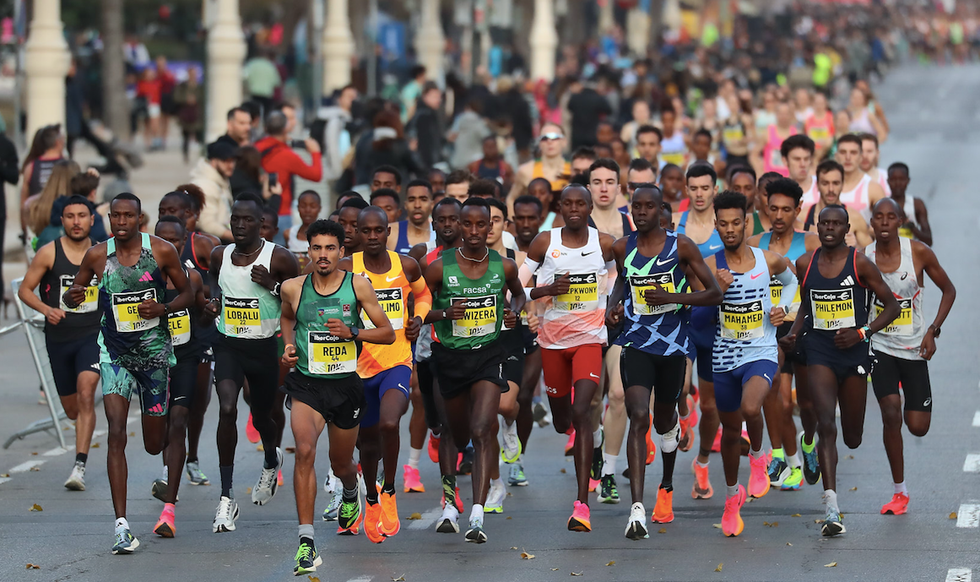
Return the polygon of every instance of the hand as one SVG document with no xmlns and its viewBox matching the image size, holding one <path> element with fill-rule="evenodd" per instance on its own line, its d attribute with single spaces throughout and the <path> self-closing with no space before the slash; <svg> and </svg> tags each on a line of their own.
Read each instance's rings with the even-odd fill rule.
<svg viewBox="0 0 980 582">
<path fill-rule="evenodd" d="M 405 328 L 405 334 L 406 338 L 409 342 L 413 342 L 417 340 L 420 334 L 420 329 L 422 325 L 422 319 L 417 316 L 410 318 L 407 325 Z"/>
<path fill-rule="evenodd" d="M 784 321 L 786 313 L 782 307 L 776 306 L 771 309 L 769 317 L 770 317 L 770 323 L 775 327 L 780 326 Z"/>
<path fill-rule="evenodd" d="M 60 321 L 64 319 L 66 315 L 64 311 L 58 308 L 48 307 L 44 315 L 48 323 L 52 325 L 57 325 Z"/>
<path fill-rule="evenodd" d="M 68 306 L 73 308 L 82 304 L 85 298 L 86 288 L 79 284 L 73 284 L 65 294 L 66 301 L 65 302 Z"/>
<path fill-rule="evenodd" d="M 504 325 L 509 329 L 514 329 L 517 325 L 517 315 L 514 311 L 509 308 L 504 308 Z"/>
<path fill-rule="evenodd" d="M 653 306 L 659 306 L 674 302 L 670 298 L 670 294 L 665 291 L 662 286 L 656 285 L 654 288 L 648 289 L 644 292 L 644 297 L 647 304 Z"/>
<path fill-rule="evenodd" d="M 411 138 L 408 143 L 409 150 L 415 152 L 413 151 L 417 151 L 418 147 L 418 139 L 416 138 Z"/>
<path fill-rule="evenodd" d="M 857 241 L 856 236 L 853 232 L 848 232 L 845 236 L 844 240 L 846 245 L 853 247 L 857 247 Z"/>
<path fill-rule="evenodd" d="M 270 195 L 281 195 L 283 190 L 282 184 L 280 182 L 276 182 L 276 184 L 272 185 L 268 188 Z"/>
<path fill-rule="evenodd" d="M 292 344 L 287 344 L 285 347 L 284 352 L 281 358 L 282 364 L 292 368 L 298 363 L 298 359 L 296 349 Z"/>
<path fill-rule="evenodd" d="M 251 280 L 272 292 L 278 282 L 272 275 L 264 265 L 253 265 L 251 272 Z"/>
<path fill-rule="evenodd" d="M 846 328 L 844 329 L 840 329 L 836 332 L 834 340 L 835 345 L 838 349 L 845 350 L 850 348 L 862 341 L 857 329 L 851 328 Z"/>
<path fill-rule="evenodd" d="M 529 313 L 527 315 L 527 325 L 528 329 L 532 334 L 537 333 L 539 326 L 539 318 L 535 314 Z"/>
<path fill-rule="evenodd" d="M 732 273 L 726 269 L 718 269 L 715 273 L 716 280 L 718 281 L 720 287 L 723 294 L 725 293 L 734 280 Z"/>
<path fill-rule="evenodd" d="M 607 310 L 606 313 L 606 325 L 610 327 L 615 327 L 623 318 L 624 312 L 624 308 L 623 304 L 619 304 Z"/>
<path fill-rule="evenodd" d="M 935 338 L 931 329 L 926 332 L 924 336 L 919 349 L 919 355 L 926 360 L 930 360 L 936 351 L 936 347 Z"/>
<path fill-rule="evenodd" d="M 566 294 L 570 288 L 570 275 L 567 273 L 556 279 L 555 279 L 553 283 L 547 287 L 547 295 L 552 296 L 556 296 Z"/>
<path fill-rule="evenodd" d="M 304 140 L 304 144 L 307 150 L 311 153 L 320 153 L 321 149 L 318 142 L 313 139 L 308 137 Z"/>
<path fill-rule="evenodd" d="M 215 297 L 209 300 L 205 305 L 203 311 L 204 315 L 212 319 L 218 317 L 220 308 L 220 302 L 219 298 Z"/>
<path fill-rule="evenodd" d="M 166 314 L 166 307 L 161 303 L 149 299 L 143 301 L 138 308 L 138 313 L 141 318 L 145 320 L 151 320 L 162 316 Z"/>
<path fill-rule="evenodd" d="M 96 168 L 92 167 L 91 167 L 87 169 L 86 174 L 88 174 L 96 178 L 100 178 L 100 174 L 99 172 Z"/>
<path fill-rule="evenodd" d="M 464 301 L 460 300 L 452 304 L 452 306 L 444 310 L 444 315 L 445 319 L 450 320 L 458 320 L 463 318 L 465 314 Z"/>
<path fill-rule="evenodd" d="M 340 319 L 334 318 L 330 318 L 327 322 L 328 329 L 331 334 L 341 339 L 351 339 L 352 335 L 349 327 L 343 323 Z"/>
<path fill-rule="evenodd" d="M 796 334 L 788 334 L 779 340 L 779 346 L 783 351 L 784 353 L 789 354 L 795 352 L 795 346 L 797 338 Z"/>
</svg>

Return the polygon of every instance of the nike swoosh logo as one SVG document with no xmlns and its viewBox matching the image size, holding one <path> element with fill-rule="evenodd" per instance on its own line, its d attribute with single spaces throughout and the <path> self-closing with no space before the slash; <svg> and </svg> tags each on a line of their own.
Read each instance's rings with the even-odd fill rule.
<svg viewBox="0 0 980 582">
<path fill-rule="evenodd" d="M 722 248 L 722 245 L 709 245 L 709 250 L 715 251 L 714 250 Z"/>
<path fill-rule="evenodd" d="M 386 280 L 389 284 L 390 283 L 398 279 L 398 276 L 396 276 L 391 278 L 387 277 L 386 276 Z"/>
<path fill-rule="evenodd" d="M 750 279 L 754 280 L 758 278 L 758 277 L 762 275 L 761 271 L 760 273 L 755 274 L 750 276 Z"/>
<path fill-rule="evenodd" d="M 586 252 L 582 252 L 581 254 L 583 257 L 588 256 L 592 254 L 597 251 L 591 251 L 587 253 Z"/>
<path fill-rule="evenodd" d="M 590 372 L 590 376 L 594 378 L 599 379 L 599 376 L 595 374 L 591 373 Z"/>
<path fill-rule="evenodd" d="M 656 261 L 656 265 L 659 266 L 665 265 L 673 260 L 672 258 L 666 258 L 668 259 L 662 261 L 658 258 Z"/>
</svg>

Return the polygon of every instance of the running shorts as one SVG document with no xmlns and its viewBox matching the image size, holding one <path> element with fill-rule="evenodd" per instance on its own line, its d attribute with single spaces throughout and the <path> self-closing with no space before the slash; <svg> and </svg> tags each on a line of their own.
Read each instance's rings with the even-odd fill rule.
<svg viewBox="0 0 980 582">
<path fill-rule="evenodd" d="M 286 377 L 281 390 L 287 395 L 286 406 L 291 410 L 294 401 L 302 402 L 320 414 L 326 421 L 341 429 L 346 430 L 357 428 L 366 405 L 362 381 L 355 373 L 340 379 L 308 377 L 293 369 Z"/>
<path fill-rule="evenodd" d="M 503 369 L 507 354 L 502 342 L 498 340 L 478 349 L 472 350 L 459 350 L 446 348 L 437 342 L 432 342 L 432 357 L 430 363 L 443 398 L 449 399 L 469 390 L 472 385 L 480 381 L 488 381 L 499 386 L 502 392 L 507 392 L 509 388 Z"/>
<path fill-rule="evenodd" d="M 99 331 L 88 336 L 64 342 L 52 341 L 50 335 L 44 336 L 52 374 L 58 395 L 64 397 L 76 394 L 77 390 L 77 377 L 83 372 L 88 371 L 100 374 L 100 348 L 98 342 Z"/>
<path fill-rule="evenodd" d="M 146 416 L 165 416 L 168 411 L 168 389 L 170 368 L 154 368 L 146 370 L 130 370 L 109 362 L 104 362 L 100 364 L 103 395 L 118 395 L 130 401 L 135 390 L 139 398 L 142 412 Z"/>
<path fill-rule="evenodd" d="M 603 365 L 603 346 L 599 344 L 586 344 L 563 349 L 542 349 L 542 366 L 544 374 L 544 382 L 548 396 L 554 398 L 562 398 L 569 395 L 575 383 L 581 380 L 588 380 L 599 384 Z"/>
<path fill-rule="evenodd" d="M 506 380 L 520 386 L 523 378 L 523 373 L 525 357 L 525 348 L 520 329 L 502 334 L 501 339 L 504 341 L 507 352 L 507 357 L 504 363 L 504 376 Z"/>
<path fill-rule="evenodd" d="M 846 350 L 838 349 L 834 343 L 831 335 L 825 335 L 811 330 L 804 333 L 802 338 L 798 338 L 797 347 L 804 355 L 808 366 L 823 366 L 832 370 L 835 374 L 839 384 L 851 376 L 866 376 L 872 372 L 874 364 L 874 357 L 867 342 L 861 342 Z"/>
<path fill-rule="evenodd" d="M 393 390 L 401 394 L 407 401 L 410 396 L 411 367 L 403 365 L 397 365 L 369 378 L 362 379 L 366 406 L 360 422 L 361 427 L 371 427 L 379 422 L 381 401 L 387 392 Z"/>
<path fill-rule="evenodd" d="M 624 390 L 634 386 L 640 386 L 654 392 L 656 400 L 665 403 L 677 402 L 680 397 L 684 386 L 686 372 L 687 358 L 682 354 L 666 356 L 653 354 L 630 347 L 623 347 L 620 357 L 620 371 Z"/>
<path fill-rule="evenodd" d="M 427 426 L 431 429 L 439 428 L 442 424 L 438 410 L 436 406 L 434 392 L 435 378 L 429 360 L 416 361 L 416 368 L 419 391 L 422 397 L 425 416 Z"/>
<path fill-rule="evenodd" d="M 170 406 L 178 405 L 187 408 L 191 408 L 197 385 L 197 375 L 199 366 L 199 362 L 196 358 L 189 361 L 180 361 L 170 369 L 169 392 L 169 400 Z"/>
<path fill-rule="evenodd" d="M 899 394 L 899 387 L 904 392 L 905 400 L 904 411 L 932 412 L 931 384 L 926 360 L 909 360 L 878 352 L 872 375 L 873 388 L 876 398 L 881 399 L 887 396 Z"/>
<path fill-rule="evenodd" d="M 242 387 L 247 377 L 250 391 L 254 395 L 256 391 L 272 393 L 276 390 L 279 374 L 279 355 L 277 351 L 277 341 L 275 337 L 259 339 L 241 339 L 222 336 L 214 346 L 215 374 L 215 383 L 230 380 L 234 381 L 236 386 Z"/>
<path fill-rule="evenodd" d="M 717 407 L 720 412 L 734 412 L 740 409 L 744 384 L 748 382 L 751 377 L 758 376 L 767 381 L 771 390 L 773 381 L 778 371 L 778 363 L 770 360 L 759 360 L 746 363 L 732 370 L 714 373 L 714 394 Z"/>
</svg>

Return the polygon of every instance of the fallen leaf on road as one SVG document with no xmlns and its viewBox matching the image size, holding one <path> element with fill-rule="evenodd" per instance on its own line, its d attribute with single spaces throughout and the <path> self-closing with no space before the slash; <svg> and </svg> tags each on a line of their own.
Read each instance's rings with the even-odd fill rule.
<svg viewBox="0 0 980 582">
<path fill-rule="evenodd" d="M 515 550 L 519 549 L 515 546 L 513 546 L 509 548 L 511 549 L 509 550 Z"/>
<path fill-rule="evenodd" d="M 402 575 L 396 578 L 392 578 L 392 582 L 405 582 L 405 577 L 406 576 Z"/>
<path fill-rule="evenodd" d="M 411 514 L 411 515 L 406 518 L 409 520 L 420 520 L 422 516 L 419 512 L 416 512 Z"/>
<path fill-rule="evenodd" d="M 835 567 L 837 567 L 838 563 L 835 561 L 825 565 L 824 567 L 830 568 Z"/>
<path fill-rule="evenodd" d="M 850 491 L 857 491 L 858 487 L 855 486 L 850 489 Z"/>
<path fill-rule="evenodd" d="M 31 452 L 32 457 L 33 456 L 37 456 L 38 454 L 38 452 Z"/>
<path fill-rule="evenodd" d="M 611 561 L 607 563 L 606 564 L 607 567 L 612 566 L 614 566 L 616 562 L 615 561 Z"/>
<path fill-rule="evenodd" d="M 582 576 L 583 574 L 583 572 L 573 572 L 575 571 L 569 573 L 572 576 Z"/>
<path fill-rule="evenodd" d="M 256 450 L 260 452 L 264 452 L 264 448 L 262 443 L 260 442 L 257 446 Z"/>
<path fill-rule="evenodd" d="M 854 459 L 854 455 L 847 455 L 846 459 Z"/>
<path fill-rule="evenodd" d="M 9 473 L 2 473 L 4 474 L 0 474 L 0 478 L 8 478 L 10 477 Z"/>
<path fill-rule="evenodd" d="M 505 519 L 509 520 L 512 519 L 512 516 L 509 516 Z"/>
<path fill-rule="evenodd" d="M 252 490 L 252 487 L 248 487 L 250 488 L 247 488 L 246 492 L 247 494 L 251 494 Z"/>
<path fill-rule="evenodd" d="M 318 577 L 310 575 L 308 575 L 309 582 L 320 582 L 320 580 Z"/>
<path fill-rule="evenodd" d="M 285 447 L 285 449 L 284 449 L 286 453 L 295 454 L 295 447 Z"/>
<path fill-rule="evenodd" d="M 793 545 L 789 542 L 788 541 L 786 545 L 791 547 Z"/>
<path fill-rule="evenodd" d="M 92 443 L 90 448 L 100 448 L 100 443 L 98 442 L 94 442 L 96 443 Z"/>
<path fill-rule="evenodd" d="M 512 497 L 513 495 L 512 493 L 508 492 L 507 495 L 507 497 Z"/>
<path fill-rule="evenodd" d="M 712 524 L 714 528 L 718 529 L 722 529 L 722 524 L 718 523 L 716 524 Z"/>
<path fill-rule="evenodd" d="M 26 569 L 31 570 L 31 569 L 35 570 L 40 569 L 40 566 L 32 563 L 27 563 L 26 565 Z"/>
<path fill-rule="evenodd" d="M 658 531 L 658 533 L 662 534 L 666 534 L 667 532 L 666 528 L 660 528 Z"/>
<path fill-rule="evenodd" d="M 764 526 L 773 527 L 778 527 L 778 522 L 764 522 L 763 524 Z"/>
<path fill-rule="evenodd" d="M 797 513 L 796 514 L 792 514 L 791 517 L 801 517 L 801 514 Z"/>
<path fill-rule="evenodd" d="M 816 519 L 814 521 L 815 524 L 820 524 L 824 523 L 824 520 Z"/>
<path fill-rule="evenodd" d="M 564 474 L 566 473 L 566 469 L 565 468 L 561 468 L 563 469 L 560 469 L 560 473 Z"/>
<path fill-rule="evenodd" d="M 552 568 L 551 571 L 557 571 L 560 569 L 556 568 Z"/>
<path fill-rule="evenodd" d="M 526 550 L 522 550 L 520 557 L 525 560 L 530 560 L 535 559 L 535 555 L 527 553 Z"/>
<path fill-rule="evenodd" d="M 130 432 L 129 435 L 131 437 L 135 437 L 136 433 L 134 432 Z"/>
<path fill-rule="evenodd" d="M 43 508 L 39 505 L 40 504 L 34 503 L 30 509 L 30 511 L 35 512 L 39 512 L 43 511 Z"/>
<path fill-rule="evenodd" d="M 957 519 L 957 517 L 958 517 L 956 512 L 951 512 L 948 517 L 950 518 L 948 519 Z"/>
<path fill-rule="evenodd" d="M 37 466 L 32 466 L 30 469 L 31 472 L 39 472 L 40 470 L 41 469 Z"/>
<path fill-rule="evenodd" d="M 713 571 L 718 572 L 722 572 L 723 567 L 723 563 L 719 563 L 715 570 Z"/>
</svg>

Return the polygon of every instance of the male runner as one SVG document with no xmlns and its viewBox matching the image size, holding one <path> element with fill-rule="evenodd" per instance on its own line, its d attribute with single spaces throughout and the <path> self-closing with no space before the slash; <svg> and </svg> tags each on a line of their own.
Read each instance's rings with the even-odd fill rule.
<svg viewBox="0 0 980 582">
<path fill-rule="evenodd" d="M 858 212 L 866 223 L 870 220 L 872 207 L 882 198 L 886 197 L 886 193 L 880 185 L 861 169 L 860 165 L 862 158 L 862 139 L 854 134 L 847 134 L 838 139 L 837 152 L 835 158 L 841 165 L 843 169 L 843 180 L 840 198 L 840 203 L 844 205 L 850 210 Z"/>
<path fill-rule="evenodd" d="M 365 530 L 369 539 L 377 543 L 398 533 L 400 527 L 395 496 L 395 475 L 398 467 L 399 421 L 408 409 L 412 370 L 412 343 L 417 339 L 421 325 L 431 306 L 431 299 L 417 262 L 410 257 L 400 255 L 387 249 L 388 225 L 386 212 L 372 206 L 362 211 L 357 223 L 363 250 L 340 261 L 339 269 L 349 271 L 370 281 L 383 311 L 395 333 L 395 341 L 390 345 L 365 345 L 358 358 L 357 372 L 363 382 L 366 406 L 360 421 L 359 450 L 365 483 L 373 484 L 376 480 L 379 459 L 384 459 L 384 479 L 379 501 L 379 491 L 374 487 L 368 487 L 366 493 Z M 414 314 L 410 314 L 409 307 L 414 302 Z M 372 327 L 365 323 L 365 329 Z"/>
<path fill-rule="evenodd" d="M 31 262 L 18 291 L 18 297 L 29 307 L 45 316 L 45 342 L 53 378 L 65 413 L 69 419 L 76 421 L 75 461 L 69 477 L 64 486 L 73 491 L 85 491 L 84 475 L 96 419 L 94 405 L 95 392 L 100 375 L 98 336 L 100 330 L 101 310 L 98 287 L 95 281 L 86 286 L 85 300 L 75 309 L 69 308 L 62 299 L 64 292 L 72 285 L 83 257 L 93 244 L 89 236 L 94 221 L 92 204 L 83 197 L 76 195 L 69 198 L 62 211 L 62 223 L 65 234 L 40 248 Z M 40 286 L 40 299 L 34 292 Z"/>
<path fill-rule="evenodd" d="M 401 173 L 395 167 L 388 165 L 380 165 L 373 170 L 370 186 L 371 193 L 381 189 L 391 189 L 400 192 L 402 179 Z"/>
<path fill-rule="evenodd" d="M 433 308 L 426 318 L 433 326 L 439 341 L 432 344 L 432 364 L 445 405 L 445 416 L 456 450 L 462 450 L 471 438 L 476 452 L 472 471 L 473 505 L 465 538 L 468 542 L 483 543 L 488 539 L 483 527 L 484 508 L 489 484 L 490 464 L 494 462 L 497 421 L 501 392 L 509 389 L 503 370 L 507 352 L 498 337 L 504 318 L 512 328 L 526 300 L 516 264 L 488 248 L 486 242 L 490 227 L 490 215 L 487 201 L 474 197 L 464 204 L 460 213 L 463 243 L 461 247 L 444 250 L 426 269 L 425 278 L 434 298 Z M 442 533 L 458 533 L 456 497 L 456 456 L 439 451 L 445 506 L 436 530 Z M 512 293 L 511 309 L 504 309 L 504 287 Z"/>
<path fill-rule="evenodd" d="M 871 339 L 877 361 L 872 371 L 873 387 L 881 409 L 883 424 L 883 439 L 893 478 L 894 492 L 892 500 L 881 508 L 881 514 L 906 514 L 909 498 L 904 477 L 902 396 L 898 393 L 900 386 L 904 396 L 904 419 L 909 431 L 917 437 L 925 436 L 930 426 L 932 406 L 932 395 L 927 363 L 936 351 L 936 339 L 956 297 L 956 290 L 932 249 L 924 243 L 900 236 L 905 216 L 897 200 L 885 198 L 876 204 L 872 220 L 876 241 L 866 249 L 866 253 L 875 263 L 889 289 L 898 301 L 901 311 L 895 320 Z M 923 304 L 924 271 L 943 293 L 934 321 L 927 328 Z M 876 311 L 880 309 L 881 302 L 876 298 L 874 302 Z"/>
<path fill-rule="evenodd" d="M 913 197 L 907 194 L 907 190 L 910 180 L 909 167 L 901 162 L 897 162 L 888 167 L 888 181 L 892 193 L 892 197 L 899 206 L 904 216 L 904 221 L 899 230 L 899 235 L 908 238 L 913 238 L 931 246 L 933 242 L 931 228 L 925 203 L 920 197 Z"/>
<path fill-rule="evenodd" d="M 388 238 L 388 249 L 406 256 L 416 244 L 428 242 L 434 238 L 434 231 L 431 224 L 431 217 L 433 205 L 433 192 L 431 184 L 425 180 L 415 179 L 408 183 L 406 190 L 406 208 L 408 219 L 391 224 L 391 234 Z"/>
<path fill-rule="evenodd" d="M 569 185 L 561 193 L 561 210 L 565 226 L 540 233 L 531 244 L 526 261 L 529 270 L 537 275 L 537 286 L 530 293 L 530 300 L 548 297 L 539 332 L 544 377 L 556 431 L 566 433 L 571 427 L 575 430 L 573 452 L 579 492 L 567 525 L 569 531 L 590 532 L 591 528 L 588 500 L 590 471 L 593 465 L 594 444 L 601 446 L 601 425 L 592 426 L 591 407 L 599 385 L 602 366 L 602 347 L 608 343 L 605 323 L 606 297 L 611 286 L 608 272 L 613 268 L 612 237 L 588 225 L 588 220 L 593 211 L 592 193 L 583 186 Z M 614 172 L 597 160 L 591 170 L 594 178 L 618 180 L 618 170 Z"/>
<path fill-rule="evenodd" d="M 675 212 L 683 212 L 689 209 L 691 200 L 686 194 L 686 177 L 684 171 L 678 166 L 674 164 L 666 164 L 662 169 L 660 173 L 660 180 L 659 185 L 664 197 L 664 201 L 670 204 Z"/>
<path fill-rule="evenodd" d="M 657 127 L 652 125 L 642 125 L 637 129 L 635 134 L 636 146 L 638 157 L 645 160 L 650 163 L 657 172 L 662 172 L 668 162 L 658 159 L 662 149 L 663 131 Z"/>
<path fill-rule="evenodd" d="M 728 169 L 728 182 L 730 191 L 741 193 L 747 200 L 746 234 L 752 236 L 768 231 L 771 226 L 767 212 L 763 202 L 758 195 L 756 174 L 754 169 L 750 166 L 733 166 Z"/>
<path fill-rule="evenodd" d="M 285 345 L 281 360 L 284 365 L 295 368 L 287 377 L 282 389 L 288 396 L 291 426 L 296 445 L 294 484 L 299 525 L 299 545 L 295 558 L 294 575 L 313 573 L 322 562 L 314 541 L 313 516 L 316 492 L 315 459 L 319 436 L 328 422 L 329 454 L 332 471 L 343 484 L 343 501 L 339 511 L 339 523 L 342 530 L 355 530 L 362 517 L 353 454 L 358 435 L 358 426 L 366 405 L 362 382 L 357 373 L 359 343 L 390 344 L 395 340 L 395 333 L 369 281 L 338 268 L 344 254 L 342 249 L 343 229 L 333 221 L 317 220 L 307 230 L 311 263 L 316 265 L 314 273 L 287 280 L 282 285 L 282 330 Z M 362 311 L 374 327 L 369 328 L 361 318 Z"/>
<path fill-rule="evenodd" d="M 272 500 L 278 489 L 277 474 L 283 462 L 282 452 L 277 445 L 280 432 L 271 412 L 275 404 L 279 373 L 276 337 L 281 312 L 280 291 L 282 282 L 297 275 L 299 268 L 295 256 L 284 248 L 266 241 L 259 236 L 264 202 L 256 195 L 246 193 L 239 196 L 232 208 L 231 224 L 234 243 L 215 247 L 211 257 L 211 298 L 204 311 L 217 320 L 220 340 L 215 344 L 215 383 L 220 409 L 217 433 L 221 487 L 219 502 L 212 528 L 214 533 L 234 531 L 240 510 L 233 492 L 234 461 L 237 444 L 237 410 L 239 393 L 247 379 L 250 393 L 249 404 L 254 426 L 259 432 L 263 445 L 265 458 L 261 474 L 251 493 L 252 503 L 262 506 Z"/>
<path fill-rule="evenodd" d="M 824 207 L 843 204 L 841 192 L 843 187 L 845 171 L 841 164 L 833 160 L 826 160 L 818 165 L 816 170 L 817 182 L 820 198 L 817 203 L 811 206 L 803 223 L 803 230 L 811 232 L 817 231 L 817 218 Z M 873 241 L 867 222 L 860 212 L 848 204 L 844 204 L 850 226 L 845 241 L 847 245 L 863 249 Z"/>
<path fill-rule="evenodd" d="M 171 244 L 154 236 L 138 232 L 141 209 L 139 198 L 130 193 L 121 193 L 110 202 L 110 226 L 113 237 L 89 249 L 84 255 L 73 283 L 63 294 L 63 302 L 71 310 L 85 303 L 91 281 L 98 276 L 99 301 L 103 314 L 99 339 L 101 375 L 108 429 L 108 470 L 111 494 L 116 517 L 113 554 L 132 553 L 140 544 L 132 534 L 125 516 L 128 472 L 125 454 L 128 409 L 131 396 L 135 391 L 140 398 L 144 449 L 155 456 L 166 446 L 169 368 L 174 364 L 173 348 L 166 324 L 160 318 L 190 306 L 193 300 L 192 290 L 180 265 L 179 255 Z M 168 303 L 162 303 L 167 281 L 172 281 L 178 292 L 177 298 Z"/>
<path fill-rule="evenodd" d="M 470 186 L 477 178 L 469 173 L 467 169 L 453 171 L 446 177 L 446 186 L 445 195 L 455 199 L 462 204 L 469 198 L 469 190 Z"/>
<path fill-rule="evenodd" d="M 807 215 L 810 207 L 819 202 L 819 193 L 815 174 L 811 173 L 813 168 L 813 160 L 815 153 L 815 142 L 805 134 L 796 134 L 783 141 L 780 150 L 784 165 L 788 168 L 789 178 L 795 181 L 804 193 L 801 200 L 803 216 Z"/>
<path fill-rule="evenodd" d="M 619 165 L 613 160 L 608 158 L 601 158 L 592 163 L 588 171 L 589 189 L 594 202 L 591 217 L 592 226 L 602 232 L 609 234 L 615 240 L 627 235 L 634 230 L 628 215 L 620 212 L 617 206 L 618 198 L 621 194 Z"/>
<path fill-rule="evenodd" d="M 762 406 L 775 380 L 778 369 L 776 332 L 793 300 L 797 283 L 784 258 L 775 253 L 748 246 L 745 242 L 747 200 L 742 194 L 726 190 L 714 199 L 717 229 L 726 247 L 704 261 L 714 274 L 725 296 L 714 317 L 717 321 L 712 356 L 715 398 L 723 430 L 721 452 L 727 487 L 727 493 L 722 523 L 725 536 L 738 536 L 745 526 L 739 512 L 746 500 L 746 489 L 737 482 L 743 420 L 746 424 L 750 442 L 749 460 L 751 469 L 747 496 L 761 498 L 771 489 L 768 471 L 769 457 L 762 450 L 763 427 Z M 771 301 L 769 279 L 777 279 L 785 292 L 775 306 Z"/>
<path fill-rule="evenodd" d="M 649 430 L 651 392 L 655 392 L 652 424 L 660 436 L 663 465 L 663 474 L 652 519 L 659 524 L 673 521 L 672 500 L 672 481 L 680 430 L 676 407 L 684 386 L 688 347 L 687 316 L 681 305 L 716 305 L 722 300 L 722 293 L 694 243 L 688 238 L 663 229 L 661 225 L 662 194 L 657 187 L 640 187 L 632 194 L 631 209 L 638 231 L 615 242 L 613 249 L 619 273 L 609 304 L 607 322 L 611 327 L 624 322 L 624 330 L 615 341 L 622 348 L 621 367 L 627 410 L 630 420 L 627 453 L 631 482 L 632 505 L 625 535 L 631 539 L 648 538 L 643 502 L 645 467 L 648 456 L 647 434 Z M 704 291 L 683 292 L 688 272 L 703 283 Z"/>
<path fill-rule="evenodd" d="M 528 190 L 531 181 L 537 178 L 543 178 L 549 181 L 553 192 L 559 192 L 568 182 L 572 174 L 571 165 L 563 156 L 566 140 L 563 129 L 559 125 L 552 123 L 547 123 L 542 126 L 539 141 L 541 157 L 518 166 L 513 185 L 507 197 L 508 212 L 512 214 L 514 201 Z"/>
<path fill-rule="evenodd" d="M 526 253 L 534 239 L 540 230 L 542 221 L 543 204 L 536 196 L 524 195 L 515 200 L 513 221 L 515 226 L 515 239 L 519 250 Z"/>
<path fill-rule="evenodd" d="M 345 256 L 350 256 L 361 250 L 360 245 L 360 239 L 357 227 L 357 223 L 360 212 L 369 206 L 368 202 L 358 198 L 351 198 L 343 203 L 340 209 L 336 222 L 343 228 L 345 235 L 345 239 L 343 245 Z M 308 265 L 306 269 L 306 274 L 312 273 L 315 268 Z"/>
<path fill-rule="evenodd" d="M 370 196 L 370 205 L 380 208 L 384 211 L 389 221 L 396 224 L 401 214 L 401 203 L 398 191 L 387 188 L 382 188 L 372 192 Z"/>
<path fill-rule="evenodd" d="M 900 314 L 899 306 L 874 263 L 844 241 L 849 227 L 847 210 L 839 205 L 826 206 L 819 214 L 818 227 L 821 247 L 796 259 L 797 273 L 802 274 L 800 281 L 802 305 L 791 330 L 781 341 L 784 351 L 791 352 L 801 331 L 800 343 L 807 362 L 808 390 L 817 419 L 818 453 L 823 485 L 826 516 L 820 532 L 825 536 L 834 536 L 845 532 L 836 494 L 837 440 L 836 413 L 839 405 L 843 441 L 852 450 L 861 444 L 867 396 L 867 378 L 874 360 L 869 348 L 871 336 L 884 328 Z M 884 306 L 873 319 L 868 312 L 869 291 L 877 296 Z"/>
<path fill-rule="evenodd" d="M 862 144 L 861 151 L 861 158 L 859 164 L 861 170 L 870 176 L 872 181 L 880 186 L 884 192 L 886 197 L 890 197 L 892 194 L 887 178 L 887 173 L 878 167 L 880 155 L 879 146 L 879 141 L 876 135 L 868 133 L 864 133 L 859 136 Z"/>
</svg>

